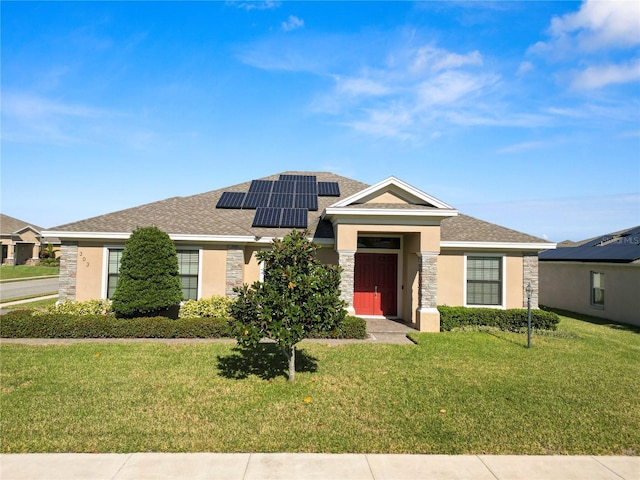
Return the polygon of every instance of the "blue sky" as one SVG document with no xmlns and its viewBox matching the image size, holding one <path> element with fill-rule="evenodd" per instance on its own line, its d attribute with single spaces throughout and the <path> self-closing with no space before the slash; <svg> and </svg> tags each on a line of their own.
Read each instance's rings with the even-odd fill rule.
<svg viewBox="0 0 640 480">
<path fill-rule="evenodd" d="M 245 2 L 4 2 L 2 8 L 2 155 L 1 162 L 2 212 L 46 228 L 170 197 L 192 195 L 287 170 L 330 171 L 371 184 L 395 176 L 473 216 L 555 241 L 577 240 L 640 224 L 640 2 Z"/>
</svg>

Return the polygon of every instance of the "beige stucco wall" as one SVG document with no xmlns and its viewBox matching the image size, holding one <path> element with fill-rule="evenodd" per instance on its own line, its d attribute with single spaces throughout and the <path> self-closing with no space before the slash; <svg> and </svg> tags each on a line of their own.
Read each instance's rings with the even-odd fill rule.
<svg viewBox="0 0 640 480">
<path fill-rule="evenodd" d="M 464 304 L 464 255 L 458 252 L 454 252 L 443 250 L 438 257 L 438 305 L 459 306 Z"/>
<path fill-rule="evenodd" d="M 78 246 L 77 271 L 76 274 L 76 301 L 84 301 L 94 299 L 98 299 L 102 297 L 103 283 L 106 282 L 106 273 L 103 266 L 105 251 L 104 247 L 101 245 L 80 242 Z"/>
<path fill-rule="evenodd" d="M 201 298 L 208 298 L 214 295 L 225 295 L 226 279 L 226 263 L 227 251 L 226 246 L 223 247 L 213 246 L 202 247 L 201 254 L 201 258 L 200 286 Z"/>
<path fill-rule="evenodd" d="M 365 234 L 375 234 L 386 235 L 412 233 L 416 233 L 420 235 L 420 251 L 425 252 L 440 252 L 440 225 L 417 226 L 411 225 L 364 225 L 338 224 L 336 230 L 336 250 L 341 251 L 356 251 L 358 235 Z"/>
<path fill-rule="evenodd" d="M 640 264 L 625 264 L 577 263 L 540 261 L 539 266 L 539 274 L 540 304 L 547 306 L 635 325 L 640 325 Z M 591 305 L 591 271 L 604 273 L 605 301 L 604 307 Z"/>
<path fill-rule="evenodd" d="M 506 265 L 506 308 L 523 308 L 523 303 L 524 292 L 523 285 L 523 258 L 521 253 L 510 253 L 505 257 Z"/>
</svg>

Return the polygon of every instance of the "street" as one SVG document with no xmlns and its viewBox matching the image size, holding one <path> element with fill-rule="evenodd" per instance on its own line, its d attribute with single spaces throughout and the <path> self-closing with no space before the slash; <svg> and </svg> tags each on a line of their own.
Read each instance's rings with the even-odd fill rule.
<svg viewBox="0 0 640 480">
<path fill-rule="evenodd" d="M 58 277 L 34 280 L 28 280 L 12 282 L 5 282 L 0 284 L 0 302 L 5 302 L 15 298 L 23 297 L 41 294 L 48 294 L 57 292 L 59 281 Z"/>
</svg>

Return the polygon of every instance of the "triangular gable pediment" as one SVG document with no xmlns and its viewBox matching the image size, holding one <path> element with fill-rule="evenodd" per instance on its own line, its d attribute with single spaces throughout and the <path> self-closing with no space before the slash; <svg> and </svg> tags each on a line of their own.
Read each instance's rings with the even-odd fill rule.
<svg viewBox="0 0 640 480">
<path fill-rule="evenodd" d="M 357 205 L 368 204 L 372 205 L 379 204 L 390 204 L 422 206 L 426 208 L 431 208 L 453 210 L 453 207 L 422 191 L 392 176 L 351 196 L 333 204 L 331 207 L 348 207 Z"/>
</svg>

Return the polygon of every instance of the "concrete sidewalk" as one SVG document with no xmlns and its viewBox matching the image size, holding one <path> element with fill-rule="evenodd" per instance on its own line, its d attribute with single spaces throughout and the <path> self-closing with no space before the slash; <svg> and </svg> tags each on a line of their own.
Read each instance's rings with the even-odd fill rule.
<svg viewBox="0 0 640 480">
<path fill-rule="evenodd" d="M 640 457 L 597 456 L 507 456 L 471 455 L 456 456 L 438 455 L 335 454 L 300 454 L 278 453 L 273 454 L 153 453 L 126 454 L 0 454 L 0 479 L 5 480 L 174 480 L 180 479 L 199 480 L 268 480 L 357 480 L 419 480 L 423 479 L 436 480 L 468 479 L 475 480 L 638 480 L 640 476 Z"/>
</svg>

